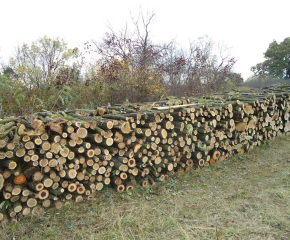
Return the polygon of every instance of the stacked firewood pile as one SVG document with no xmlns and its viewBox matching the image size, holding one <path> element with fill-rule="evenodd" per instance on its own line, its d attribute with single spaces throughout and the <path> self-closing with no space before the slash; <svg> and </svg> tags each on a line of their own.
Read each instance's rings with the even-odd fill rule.
<svg viewBox="0 0 290 240">
<path fill-rule="evenodd" d="M 7 118 L 0 121 L 0 201 L 1 205 L 0 220 L 4 220 L 8 217 L 16 222 L 19 217 L 31 214 L 36 214 L 44 208 L 53 207 L 59 208 L 69 200 L 80 202 L 84 200 L 93 198 L 94 192 L 102 190 L 105 186 L 114 188 L 119 192 L 132 189 L 138 184 L 144 187 L 152 186 L 157 182 L 166 179 L 177 171 L 185 171 L 191 168 L 199 168 L 213 164 L 219 160 L 223 160 L 236 153 L 243 153 L 262 143 L 266 140 L 285 134 L 290 130 L 289 114 L 290 108 L 290 85 L 260 90 L 260 92 L 218 94 L 210 97 L 182 99 L 173 99 L 152 103 L 134 104 L 128 103 L 113 107 L 109 106 L 93 110 L 83 109 L 56 112 L 42 111 L 29 116 Z"/>
</svg>

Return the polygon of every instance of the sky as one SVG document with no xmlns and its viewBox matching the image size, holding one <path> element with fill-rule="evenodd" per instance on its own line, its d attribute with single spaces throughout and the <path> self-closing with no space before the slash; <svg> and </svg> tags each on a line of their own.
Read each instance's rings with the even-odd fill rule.
<svg viewBox="0 0 290 240">
<path fill-rule="evenodd" d="M 290 37 L 289 16 L 290 0 L 265 1 L 257 0 L 181 0 L 177 1 L 163 0 L 112 0 L 108 1 L 90 0 L 75 1 L 71 0 L 12 0 L 6 1 L 0 0 L 0 7 L 1 11 L 0 18 L 0 56 L 4 62 L 12 55 L 15 47 L 24 43 L 28 44 L 44 36 L 64 38 L 70 47 L 78 47 L 93 39 L 97 41 L 101 39 L 108 30 L 108 24 L 117 31 L 131 21 L 131 16 L 136 17 L 140 11 L 145 12 L 153 12 L 157 15 L 149 30 L 155 43 L 169 42 L 173 39 L 183 48 L 188 48 L 189 42 L 206 35 L 213 39 L 217 43 L 222 43 L 231 48 L 231 54 L 237 61 L 234 71 L 242 74 L 245 80 L 252 75 L 251 67 L 264 60 L 263 54 L 274 39 L 278 42 L 283 41 L 286 37 Z"/>
</svg>

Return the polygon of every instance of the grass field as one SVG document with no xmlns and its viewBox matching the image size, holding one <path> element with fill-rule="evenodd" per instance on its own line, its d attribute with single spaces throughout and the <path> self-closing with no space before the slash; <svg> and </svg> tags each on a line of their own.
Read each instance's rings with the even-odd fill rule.
<svg viewBox="0 0 290 240">
<path fill-rule="evenodd" d="M 255 148 L 251 153 L 237 156 L 198 171 L 192 171 L 177 174 L 168 180 L 160 183 L 152 189 L 144 189 L 137 187 L 134 191 L 118 193 L 110 189 L 99 192 L 95 199 L 78 204 L 73 203 L 59 210 L 47 210 L 38 217 L 26 217 L 14 225 L 10 223 L 2 224 L 0 228 L 1 239 L 70 239 L 223 239 L 290 239 L 290 138 L 276 138 L 275 141 L 270 141 L 260 147 Z"/>
</svg>

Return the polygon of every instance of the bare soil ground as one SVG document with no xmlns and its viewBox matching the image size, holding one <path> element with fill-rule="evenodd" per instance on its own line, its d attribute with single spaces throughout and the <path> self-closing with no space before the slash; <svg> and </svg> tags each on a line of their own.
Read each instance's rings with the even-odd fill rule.
<svg viewBox="0 0 290 240">
<path fill-rule="evenodd" d="M 185 173 L 178 173 L 168 180 L 160 183 L 152 189 L 143 189 L 139 187 L 130 192 L 117 193 L 109 188 L 98 193 L 95 199 L 78 204 L 74 203 L 59 210 L 48 209 L 41 215 L 37 217 L 33 216 L 22 219 L 16 224 L 6 223 L 0 225 L 1 239 L 70 239 L 199 239 L 290 239 L 290 138 L 276 138 L 275 140 L 256 148 L 250 153 L 239 155 L 209 167 L 196 171 L 192 170 Z"/>
</svg>

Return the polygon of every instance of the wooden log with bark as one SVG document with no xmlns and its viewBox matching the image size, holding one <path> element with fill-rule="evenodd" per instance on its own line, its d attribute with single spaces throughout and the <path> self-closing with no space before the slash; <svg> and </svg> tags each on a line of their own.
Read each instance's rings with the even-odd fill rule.
<svg viewBox="0 0 290 240">
<path fill-rule="evenodd" d="M 173 101 L 161 101 L 153 103 L 141 103 L 127 104 L 105 108 L 68 110 L 55 113 L 43 110 L 33 114 L 32 120 L 28 121 L 25 117 L 9 118 L 0 121 L 0 190 L 5 201 L 12 202 L 5 213 L 1 213 L 0 220 L 5 218 L 6 212 L 13 221 L 22 215 L 37 214 L 41 210 L 40 206 L 45 208 L 53 206 L 59 209 L 62 205 L 62 201 L 74 200 L 80 202 L 87 198 L 91 199 L 93 192 L 102 190 L 105 186 L 112 186 L 118 191 L 133 190 L 136 183 L 144 187 L 152 186 L 178 171 L 186 171 L 190 168 L 201 168 L 206 167 L 237 153 L 241 154 L 266 141 L 290 132 L 290 113 L 289 86 L 280 86 L 275 88 L 262 89 L 255 94 L 245 93 L 216 94 L 212 96 L 205 96 L 201 102 L 199 98 L 177 99 Z"/>
</svg>

